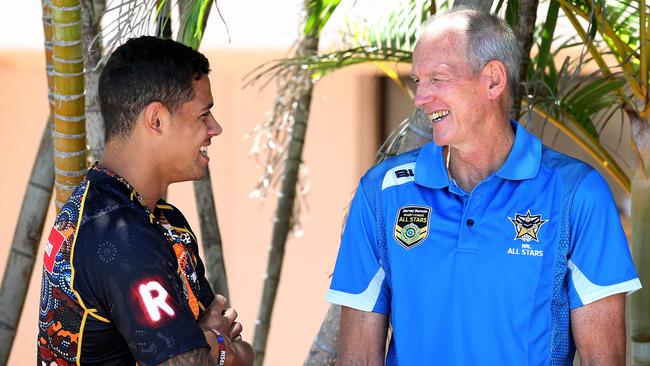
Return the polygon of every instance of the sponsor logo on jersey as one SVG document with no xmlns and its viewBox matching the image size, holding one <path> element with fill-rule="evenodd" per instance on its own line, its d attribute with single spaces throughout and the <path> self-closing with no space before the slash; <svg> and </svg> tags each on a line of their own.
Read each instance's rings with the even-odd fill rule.
<svg viewBox="0 0 650 366">
<path fill-rule="evenodd" d="M 541 214 L 533 215 L 532 216 L 529 209 L 526 214 L 522 215 L 518 213 L 516 213 L 514 218 L 508 217 L 514 226 L 515 234 L 514 240 L 520 239 L 525 242 L 536 241 L 534 242 L 539 242 L 538 238 L 538 234 L 541 226 L 549 220 L 543 220 Z"/>
<path fill-rule="evenodd" d="M 48 272 L 52 273 L 56 257 L 59 252 L 62 245 L 65 240 L 65 236 L 58 231 L 54 226 L 49 235 L 48 240 L 45 246 L 44 255 L 44 265 Z"/>
<path fill-rule="evenodd" d="M 395 171 L 395 177 L 398 178 L 414 177 L 414 174 L 412 169 L 400 169 Z"/>
<path fill-rule="evenodd" d="M 400 245 L 407 249 L 409 249 L 417 245 L 423 241 L 428 237 L 429 232 L 428 228 L 429 224 L 431 208 L 426 206 L 405 206 L 400 208 L 397 214 L 394 230 L 394 237 Z"/>
</svg>

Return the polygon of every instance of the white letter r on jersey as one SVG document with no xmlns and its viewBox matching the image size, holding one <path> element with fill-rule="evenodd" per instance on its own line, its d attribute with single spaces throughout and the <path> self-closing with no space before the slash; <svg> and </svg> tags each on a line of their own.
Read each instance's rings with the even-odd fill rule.
<svg viewBox="0 0 650 366">
<path fill-rule="evenodd" d="M 161 309 L 170 316 L 174 316 L 174 311 L 166 302 L 168 293 L 157 281 L 151 281 L 145 284 L 141 284 L 139 288 L 140 295 L 145 305 L 150 318 L 154 321 L 160 320 L 161 316 L 160 309 Z"/>
</svg>

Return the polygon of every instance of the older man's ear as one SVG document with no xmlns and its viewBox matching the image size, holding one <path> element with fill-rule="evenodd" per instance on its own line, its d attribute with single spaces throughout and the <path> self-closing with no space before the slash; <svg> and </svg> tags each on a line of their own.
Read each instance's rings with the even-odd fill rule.
<svg viewBox="0 0 650 366">
<path fill-rule="evenodd" d="M 493 60 L 486 64 L 481 72 L 481 74 L 486 83 L 487 90 L 486 88 L 488 98 L 493 100 L 499 98 L 502 94 L 506 92 L 507 86 L 507 79 L 505 66 L 501 61 Z"/>
</svg>

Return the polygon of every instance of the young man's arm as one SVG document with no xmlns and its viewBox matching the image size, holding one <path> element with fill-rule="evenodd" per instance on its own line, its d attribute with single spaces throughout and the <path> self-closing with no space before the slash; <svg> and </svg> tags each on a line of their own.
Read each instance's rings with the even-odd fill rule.
<svg viewBox="0 0 650 366">
<path fill-rule="evenodd" d="M 212 366 L 216 365 L 216 363 L 211 356 L 209 351 L 204 348 L 200 348 L 176 356 L 160 364 L 160 366 L 174 366 L 187 365 L 208 366 Z"/>
<path fill-rule="evenodd" d="M 206 337 L 211 348 L 210 350 L 203 348 L 196 349 L 176 356 L 160 364 L 162 366 L 198 365 L 203 366 L 214 366 L 218 364 L 216 360 L 219 360 L 219 349 L 216 337 L 212 332 L 206 333 Z M 247 343 L 240 340 L 229 342 L 230 346 L 226 347 L 227 351 L 226 361 L 225 365 L 230 366 L 249 366 L 253 364 L 253 351 L 251 346 Z"/>
<path fill-rule="evenodd" d="M 586 305 L 571 310 L 571 321 L 573 335 L 580 358 L 580 364 L 586 366 L 597 366 L 601 365 L 616 366 L 625 366 L 625 341 L 625 293 L 609 296 Z"/>
<path fill-rule="evenodd" d="M 343 306 L 342 305 L 339 338 L 339 351 L 336 366 L 362 366 L 383 365 L 385 357 L 385 347 L 388 324 L 387 316 L 383 314 L 363 311 Z"/>
</svg>

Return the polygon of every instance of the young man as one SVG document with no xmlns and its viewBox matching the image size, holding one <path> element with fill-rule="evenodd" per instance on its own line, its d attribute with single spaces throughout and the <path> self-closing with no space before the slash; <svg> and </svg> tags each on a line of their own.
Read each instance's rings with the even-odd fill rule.
<svg viewBox="0 0 650 366">
<path fill-rule="evenodd" d="M 625 293 L 641 288 L 614 203 L 604 178 L 588 165 L 547 148 L 521 125 L 508 119 L 512 91 L 518 85 L 519 51 L 513 32 L 497 17 L 470 10 L 459 10 L 434 18 L 419 39 L 413 54 L 412 76 L 417 85 L 415 104 L 431 117 L 434 142 L 389 160 L 371 169 L 361 180 L 349 214 L 327 300 L 342 306 L 338 365 L 383 365 L 389 318 L 393 331 L 385 361 L 389 365 L 571 365 L 577 347 L 583 365 L 625 365 Z"/>
<path fill-rule="evenodd" d="M 207 152 L 212 137 L 219 135 L 222 129 L 210 112 L 213 102 L 210 88 L 208 60 L 201 54 L 179 43 L 149 36 L 130 40 L 115 50 L 107 62 L 99 81 L 99 96 L 106 129 L 106 145 L 103 159 L 94 165 L 63 207 L 52 229 L 45 249 L 39 323 L 38 352 L 39 365 L 95 364 L 110 365 L 250 365 L 253 357 L 251 346 L 241 340 L 241 324 L 234 322 L 237 314 L 233 309 L 224 309 L 225 297 L 213 293 L 205 277 L 205 269 L 198 253 L 196 239 L 182 213 L 162 199 L 170 183 L 202 179 L 209 160 Z"/>
</svg>

